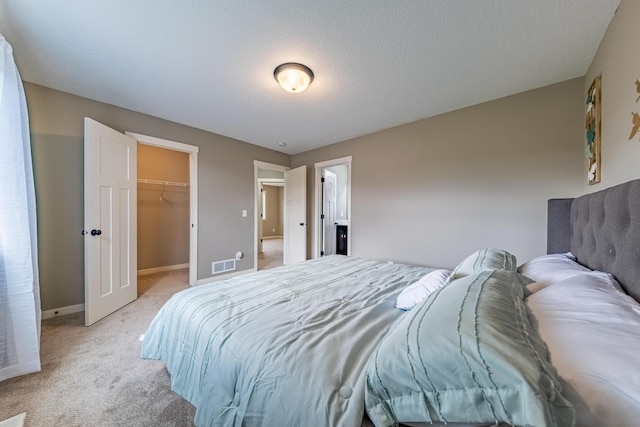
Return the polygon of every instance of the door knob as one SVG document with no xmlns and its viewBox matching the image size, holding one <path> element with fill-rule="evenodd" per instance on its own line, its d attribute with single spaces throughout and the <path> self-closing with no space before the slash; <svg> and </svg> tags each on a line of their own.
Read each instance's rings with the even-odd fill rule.
<svg viewBox="0 0 640 427">
<path fill-rule="evenodd" d="M 92 236 L 101 235 L 101 230 L 92 229 L 90 233 Z"/>
</svg>

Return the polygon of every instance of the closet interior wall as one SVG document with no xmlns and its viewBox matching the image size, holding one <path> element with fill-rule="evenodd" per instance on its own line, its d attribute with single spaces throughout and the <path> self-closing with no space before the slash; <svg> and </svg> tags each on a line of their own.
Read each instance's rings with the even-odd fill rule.
<svg viewBox="0 0 640 427">
<path fill-rule="evenodd" d="M 138 189 L 137 205 L 138 209 L 138 269 L 140 273 L 152 271 L 186 268 L 189 262 L 189 155 L 186 153 L 138 143 L 137 167 Z"/>
</svg>

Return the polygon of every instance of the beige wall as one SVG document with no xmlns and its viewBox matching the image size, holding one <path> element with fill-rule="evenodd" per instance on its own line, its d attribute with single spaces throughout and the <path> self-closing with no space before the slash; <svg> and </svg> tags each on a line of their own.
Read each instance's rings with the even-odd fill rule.
<svg viewBox="0 0 640 427">
<path fill-rule="evenodd" d="M 640 1 L 623 0 L 585 77 L 426 119 L 291 157 L 207 132 L 26 83 L 31 128 L 38 209 L 39 255 L 42 304 L 43 310 L 83 303 L 83 236 L 82 117 L 89 116 L 112 127 L 199 146 L 201 192 L 199 196 L 199 278 L 210 277 L 210 261 L 230 258 L 238 249 L 248 254 L 237 264 L 240 270 L 253 267 L 253 223 L 249 218 L 241 218 L 241 209 L 253 210 L 253 159 L 293 166 L 309 165 L 309 201 L 313 192 L 313 163 L 352 155 L 352 255 L 429 265 L 452 266 L 462 257 L 481 246 L 499 246 L 511 251 L 522 261 L 545 251 L 546 199 L 553 197 L 575 196 L 639 177 L 640 141 L 628 141 L 632 111 L 640 111 L 633 82 L 640 77 L 640 59 L 634 42 L 640 39 Z M 586 91 L 596 74 L 602 74 L 602 184 L 586 186 L 584 150 L 584 104 Z"/>
<path fill-rule="evenodd" d="M 189 263 L 189 234 L 190 228 L 189 205 L 189 186 L 166 185 L 138 182 L 137 191 L 137 239 L 138 247 L 137 260 L 138 270 L 180 265 Z M 139 179 L 185 184 L 189 185 L 189 153 L 181 152 L 138 143 L 137 152 L 137 175 Z"/>
<path fill-rule="evenodd" d="M 513 252 L 522 262 L 546 251 L 546 202 L 548 198 L 572 196 L 580 192 L 582 185 L 583 150 L 582 146 L 583 100 L 583 78 L 565 82 L 437 116 L 293 156 L 291 166 L 309 165 L 309 194 L 313 194 L 313 163 L 352 155 L 352 255 L 377 259 L 433 266 L 453 267 L 463 257 L 481 247 L 498 247 Z"/>
<path fill-rule="evenodd" d="M 289 166 L 290 156 L 232 139 L 117 107 L 31 84 L 24 83 L 30 119 L 38 218 L 39 258 L 42 309 L 46 310 L 84 303 L 83 218 L 83 117 L 87 116 L 121 132 L 128 131 L 193 145 L 199 147 L 198 166 L 199 191 L 198 200 L 198 279 L 211 277 L 211 262 L 233 258 L 237 250 L 246 254 L 237 264 L 238 271 L 253 268 L 254 250 L 254 222 L 252 216 L 242 217 L 242 210 L 254 212 L 254 160 Z"/>
<path fill-rule="evenodd" d="M 602 126 L 602 179 L 600 183 L 589 187 L 586 183 L 586 158 L 584 169 L 583 192 L 594 192 L 633 179 L 640 178 L 640 136 L 636 135 L 631 142 L 629 138 L 632 126 L 632 112 L 640 112 L 640 104 L 636 100 L 640 94 L 636 90 L 635 80 L 640 80 L 640 54 L 638 53 L 640 40 L 640 0 L 622 0 L 618 10 L 608 28 L 585 78 L 583 93 L 583 99 L 595 76 L 601 74 L 602 100 L 601 122 Z"/>
</svg>

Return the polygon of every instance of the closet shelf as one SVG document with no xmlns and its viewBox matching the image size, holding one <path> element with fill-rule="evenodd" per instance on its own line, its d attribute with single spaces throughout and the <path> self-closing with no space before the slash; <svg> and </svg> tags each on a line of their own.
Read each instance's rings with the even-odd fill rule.
<svg viewBox="0 0 640 427">
<path fill-rule="evenodd" d="M 137 179 L 138 184 L 139 183 L 152 184 L 160 185 L 173 186 L 183 187 L 187 187 L 190 185 L 187 183 L 180 182 L 164 181 L 160 180 L 144 179 L 140 179 L 141 178 Z"/>
</svg>

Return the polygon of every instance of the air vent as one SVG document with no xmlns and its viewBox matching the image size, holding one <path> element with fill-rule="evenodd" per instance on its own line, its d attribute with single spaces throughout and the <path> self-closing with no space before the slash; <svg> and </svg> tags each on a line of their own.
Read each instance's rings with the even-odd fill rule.
<svg viewBox="0 0 640 427">
<path fill-rule="evenodd" d="M 236 268 L 236 260 L 234 259 L 230 259 L 228 260 L 218 261 L 212 263 L 212 274 L 217 274 L 235 270 Z"/>
</svg>

